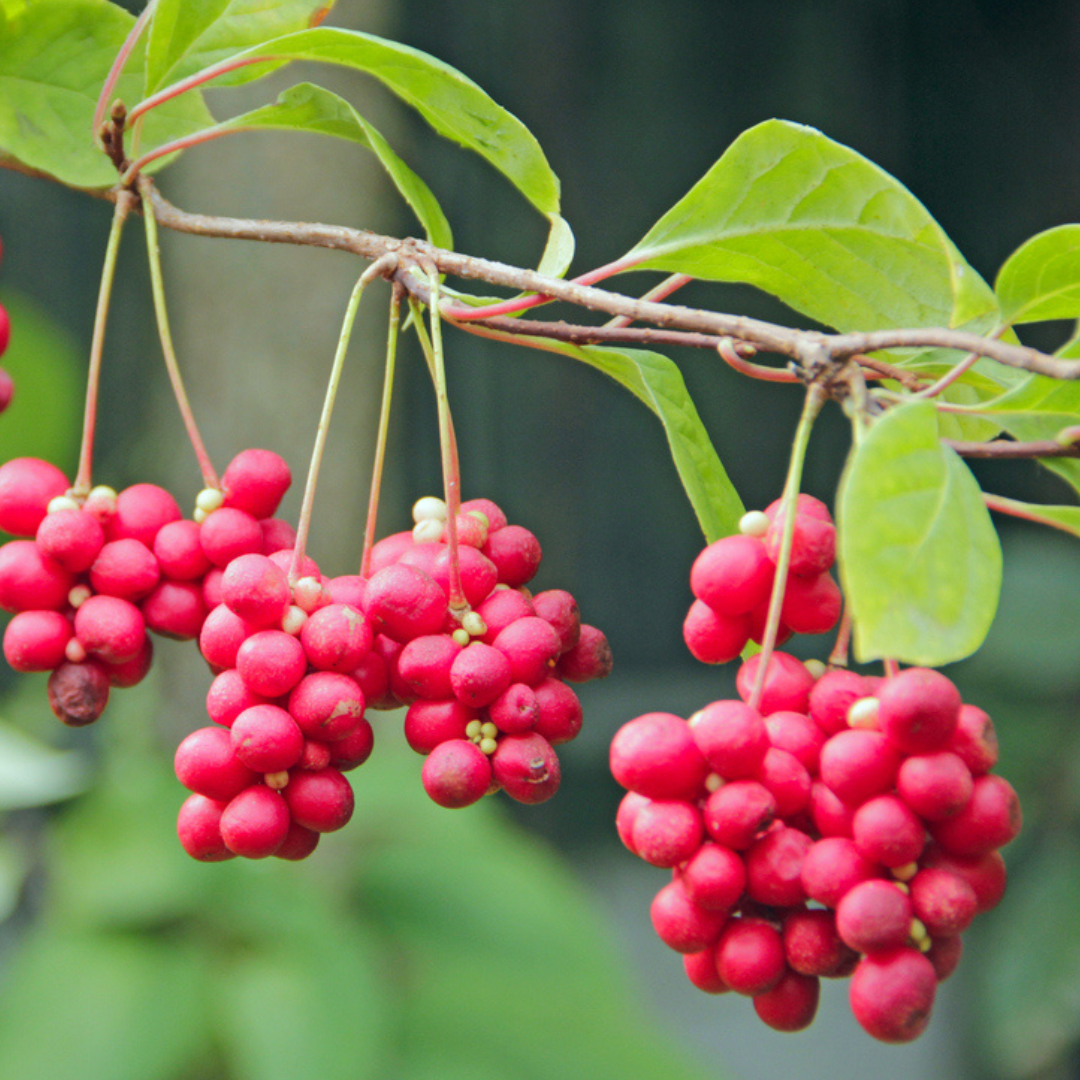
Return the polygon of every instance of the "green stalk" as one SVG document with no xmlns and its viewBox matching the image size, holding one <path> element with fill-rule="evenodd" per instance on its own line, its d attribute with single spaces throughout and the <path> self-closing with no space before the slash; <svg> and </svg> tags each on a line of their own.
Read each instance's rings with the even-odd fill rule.
<svg viewBox="0 0 1080 1080">
<path fill-rule="evenodd" d="M 808 388 L 801 417 L 796 431 L 779 514 L 783 515 L 784 526 L 759 663 L 748 705 L 755 710 L 759 708 L 768 667 L 775 647 L 789 566 L 794 533 L 796 500 L 800 487 L 806 452 L 813 425 L 827 397 L 825 390 L 816 384 L 811 384 Z"/>
<path fill-rule="evenodd" d="M 95 316 L 88 371 L 83 430 L 78 467 L 71 494 L 78 498 L 86 498 L 92 486 L 92 464 L 101 367 L 104 339 L 118 252 L 123 226 L 134 202 L 134 196 L 122 191 L 117 199 L 106 251 Z"/>
<path fill-rule="evenodd" d="M 187 433 L 199 465 L 205 487 L 220 490 L 220 481 L 211 461 L 199 431 L 183 382 L 176 356 L 169 324 L 163 281 L 157 225 L 149 196 L 144 192 L 143 207 L 154 307 L 165 363 L 176 401 Z"/>
<path fill-rule="evenodd" d="M 360 572 L 360 576 L 365 578 L 370 576 L 371 553 L 374 543 L 389 427 L 393 386 L 396 364 L 396 356 L 400 325 L 401 293 L 396 286 L 392 291 L 382 394 L 373 468 Z"/>
<path fill-rule="evenodd" d="M 318 475 L 324 451 L 334 404 L 347 350 L 360 301 L 366 284 L 365 278 L 361 277 L 354 287 L 345 313 L 318 426 L 297 529 L 297 537 L 289 572 L 289 583 L 293 586 L 300 577 L 299 570 L 305 554 L 316 489 Z"/>
</svg>

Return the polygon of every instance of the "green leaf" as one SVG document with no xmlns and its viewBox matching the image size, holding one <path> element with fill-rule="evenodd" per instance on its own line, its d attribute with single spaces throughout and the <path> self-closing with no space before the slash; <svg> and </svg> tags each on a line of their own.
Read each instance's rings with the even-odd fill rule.
<svg viewBox="0 0 1080 1080">
<path fill-rule="evenodd" d="M 478 85 L 452 67 L 419 50 L 358 31 L 324 27 L 286 35 L 239 53 L 237 58 L 263 55 L 276 59 L 319 61 L 341 65 L 371 74 L 424 117 L 438 133 L 481 155 L 504 174 L 541 213 L 549 215 L 559 212 L 559 183 L 535 138 L 519 120 L 496 103 Z"/>
<path fill-rule="evenodd" d="M 489 336 L 570 357 L 604 372 L 625 387 L 657 415 L 663 427 L 677 472 L 708 542 L 736 532 L 744 507 L 714 448 L 676 364 L 666 357 L 649 351 L 578 345 L 522 335 L 498 333 Z"/>
<path fill-rule="evenodd" d="M 548 217 L 551 224 L 545 249 L 537 269 L 538 273 L 554 277 L 562 277 L 570 266 L 575 250 L 575 237 L 569 225 L 558 213 L 548 213 Z"/>
<path fill-rule="evenodd" d="M 91 189 L 108 187 L 117 181 L 116 169 L 93 141 L 92 122 L 97 99 L 107 74 L 135 19 L 127 12 L 106 0 L 38 0 L 26 5 L 0 5 L 0 153 L 73 186 Z M 198 93 L 192 93 L 167 103 L 144 118 L 143 145 L 146 150 L 202 129 L 214 122 Z M 145 80 L 143 70 L 144 48 L 136 47 L 114 94 L 129 105 L 141 98 Z M 152 166 L 161 167 L 168 159 L 163 159 Z"/>
<path fill-rule="evenodd" d="M 1001 305 L 1003 320 L 1011 325 L 1057 319 L 1074 319 L 1080 316 L 1080 224 L 1069 224 L 1048 230 L 1029 239 L 1008 258 L 999 273 L 995 287 Z"/>
<path fill-rule="evenodd" d="M 711 280 L 752 283 L 800 312 L 841 331 L 909 326 L 964 326 L 975 331 L 992 328 L 998 317 L 994 293 L 964 259 L 923 205 L 894 178 L 854 151 L 831 140 L 813 128 L 772 119 L 745 132 L 680 202 L 661 218 L 629 254 L 637 268 L 654 268 Z"/>
<path fill-rule="evenodd" d="M 307 28 L 315 18 L 331 6 L 335 0 L 277 0 L 273 3 L 258 0 L 158 0 L 148 35 L 146 89 L 148 95 L 169 84 L 196 73 L 242 50 L 278 36 Z M 260 65 L 241 69 L 218 80 L 215 85 L 234 85 L 267 75 L 274 67 Z"/>
<path fill-rule="evenodd" d="M 992 419 L 1017 439 L 1026 440 L 1053 439 L 1063 428 L 1080 424 L 1080 381 L 1064 381 L 1032 373 L 1011 390 L 972 409 L 971 413 L 985 416 Z"/>
<path fill-rule="evenodd" d="M 176 943 L 124 935 L 81 932 L 44 924 L 6 965 L 4 1007 L 0 1012 L 0 1075 L 16 1080 L 33 1077 L 55 1080 L 87 1080 L 98 1077 L 113 1080 L 171 1080 L 186 1073 L 204 1050 L 206 1025 L 201 989 L 208 967 L 204 956 Z"/>
<path fill-rule="evenodd" d="M 982 1035 L 986 1039 L 988 1055 L 1003 1076 L 1020 1078 L 1046 1074 L 1080 1038 L 1080 915 L 1080 849 L 1072 836 L 1062 830 L 1048 838 L 993 915 L 980 942 L 990 952 L 979 984 L 984 988 Z"/>
<path fill-rule="evenodd" d="M 853 616 L 856 654 L 860 662 L 888 656 L 915 665 L 938 666 L 969 656 L 983 642 L 994 617 L 1001 586 L 1001 548 L 977 483 L 958 455 L 938 442 L 936 410 L 930 402 L 912 402 L 894 409 L 878 420 L 851 454 L 838 493 L 839 559 L 843 589 Z"/>
<path fill-rule="evenodd" d="M 76 751 L 57 751 L 38 742 L 11 725 L 0 722 L 0 811 L 39 806 L 65 800 L 84 791 L 89 782 L 89 770 L 85 758 Z"/>
<path fill-rule="evenodd" d="M 1033 504 L 995 495 L 995 505 L 992 509 L 999 509 L 1014 516 L 1053 527 L 1080 537 L 1080 506 Z"/>
<path fill-rule="evenodd" d="M 423 226 L 430 241 L 440 247 L 453 248 L 451 228 L 431 190 L 394 152 L 380 133 L 343 98 L 316 85 L 303 83 L 284 91 L 274 103 L 230 119 L 212 129 L 218 131 L 270 129 L 304 131 L 332 136 L 355 142 L 374 153 Z"/>
</svg>

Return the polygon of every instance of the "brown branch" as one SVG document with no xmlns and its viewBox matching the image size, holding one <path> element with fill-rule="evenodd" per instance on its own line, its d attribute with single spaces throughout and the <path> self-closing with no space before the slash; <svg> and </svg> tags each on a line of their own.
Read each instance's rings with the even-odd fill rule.
<svg viewBox="0 0 1080 1080">
<path fill-rule="evenodd" d="M 943 444 L 949 446 L 962 456 L 979 459 L 1020 459 L 1050 457 L 1080 457 L 1080 445 L 1076 444 L 1063 445 L 1053 440 L 1045 440 L 1024 442 L 1008 440 L 993 440 L 986 442 L 965 442 L 950 440 L 942 440 Z"/>
<path fill-rule="evenodd" d="M 446 274 L 544 296 L 666 330 L 676 330 L 716 337 L 727 337 L 752 345 L 756 350 L 783 355 L 807 367 L 884 349 L 940 347 L 986 356 L 1008 366 L 1069 380 L 1080 378 L 1080 362 L 1059 359 L 1030 348 L 947 328 L 917 328 L 841 334 L 799 330 L 749 318 L 636 298 L 543 275 L 527 269 L 440 249 L 417 239 L 402 240 L 344 226 L 247 220 L 186 213 L 171 205 L 155 190 L 151 197 L 159 223 L 170 229 L 200 235 L 310 245 L 348 251 L 372 260 L 388 253 L 397 253 L 402 268 L 426 260 Z M 459 304 L 443 302 L 443 314 L 451 319 L 456 311 L 468 311 Z"/>
</svg>

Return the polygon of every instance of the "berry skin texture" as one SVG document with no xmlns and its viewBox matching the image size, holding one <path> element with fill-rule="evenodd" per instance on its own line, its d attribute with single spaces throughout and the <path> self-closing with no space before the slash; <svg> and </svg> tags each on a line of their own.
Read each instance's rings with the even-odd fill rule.
<svg viewBox="0 0 1080 1080">
<path fill-rule="evenodd" d="M 717 843 L 737 851 L 749 848 L 756 838 L 772 825 L 777 813 L 776 799 L 768 789 L 756 781 L 744 780 L 725 784 L 709 795 L 704 808 L 705 825 L 709 834 Z"/>
<path fill-rule="evenodd" d="M 70 485 L 68 479 L 57 467 L 46 461 L 35 458 L 15 458 L 0 465 L 0 530 L 18 537 L 33 537 L 46 514 L 49 502 L 54 498 L 65 494 Z"/>
<path fill-rule="evenodd" d="M 903 757 L 889 739 L 881 732 L 850 728 L 832 737 L 822 749 L 820 760 L 820 777 L 837 797 L 850 806 L 857 806 L 876 795 L 885 793 L 893 787 Z"/>
<path fill-rule="evenodd" d="M 51 671 L 65 661 L 65 647 L 73 634 L 71 624 L 61 613 L 52 611 L 27 611 L 15 615 L 6 628 L 3 638 L 3 650 L 5 658 L 13 669 L 20 672 L 38 672 Z"/>
<path fill-rule="evenodd" d="M 499 581 L 512 587 L 517 587 L 527 584 L 535 575 L 541 562 L 542 554 L 538 539 L 528 530 L 518 525 L 507 525 L 490 533 L 482 552 L 496 567 Z"/>
<path fill-rule="evenodd" d="M 951 818 L 936 825 L 931 832 L 935 840 L 949 853 L 969 858 L 983 855 L 1010 843 L 1021 830 L 1022 817 L 1018 796 L 1007 780 L 994 774 L 988 774 L 975 779 L 971 798 L 961 811 Z"/>
<path fill-rule="evenodd" d="M 297 639 L 281 631 L 265 630 L 256 633 L 246 639 L 239 647 L 236 654 L 236 667 L 245 683 L 252 691 L 269 698 L 279 697 L 287 693 L 300 682 L 306 669 L 306 657 L 301 644 Z"/>
<path fill-rule="evenodd" d="M 850 889 L 841 900 L 836 910 L 836 928 L 842 940 L 851 948 L 862 953 L 875 953 L 904 946 L 908 940 L 913 914 L 912 901 L 894 883 L 880 879 L 864 881 Z"/>
<path fill-rule="evenodd" d="M 923 668 L 909 668 L 884 683 L 878 694 L 879 703 L 878 723 L 881 730 L 901 749 L 910 754 L 925 753 L 944 748 L 948 743 L 956 727 L 962 702 L 959 693 L 951 681 L 937 671 Z"/>
<path fill-rule="evenodd" d="M 767 716 L 779 711 L 807 712 L 810 692 L 814 685 L 814 678 L 802 662 L 789 654 L 775 651 L 770 660 L 764 683 L 760 707 L 761 716 Z M 741 665 L 736 678 L 736 686 L 740 697 L 745 701 L 749 700 L 763 654 L 757 654 Z"/>
<path fill-rule="evenodd" d="M 785 954 L 788 964 L 793 970 L 802 974 L 823 977 L 834 977 L 849 970 L 857 959 L 855 951 L 845 944 L 837 932 L 835 918 L 831 912 L 819 909 L 796 909 L 785 918 L 782 931 Z"/>
<path fill-rule="evenodd" d="M 690 859 L 701 846 L 704 830 L 700 811 L 690 803 L 678 801 L 650 801 L 636 812 L 631 832 L 631 849 L 641 858 L 655 867 L 672 868 Z"/>
<path fill-rule="evenodd" d="M 788 970 L 772 989 L 754 997 L 753 1004 L 758 1017 L 771 1028 L 783 1032 L 798 1032 L 810 1026 L 816 1014 L 820 995 L 820 984 L 816 977 Z"/>
<path fill-rule="evenodd" d="M 314 612 L 306 621 L 299 635 L 310 665 L 320 670 L 351 674 L 373 647 L 374 635 L 370 624 L 356 604 L 334 602 Z"/>
<path fill-rule="evenodd" d="M 446 618 L 447 608 L 446 596 L 430 576 L 414 566 L 395 564 L 377 572 L 369 579 L 365 592 L 366 613 L 372 624 L 373 630 L 403 644 L 416 637 L 441 632 Z"/>
<path fill-rule="evenodd" d="M 299 761 L 304 749 L 304 736 L 293 717 L 286 710 L 270 704 L 252 706 L 237 716 L 230 729 L 233 751 L 241 762 L 257 773 L 272 773 L 289 769 Z"/>
<path fill-rule="evenodd" d="M 775 568 L 759 538 L 736 534 L 716 541 L 708 546 L 697 557 L 690 571 L 690 586 L 694 596 L 718 614 L 730 617 L 747 614 L 761 602 L 767 600 L 772 587 Z"/>
<path fill-rule="evenodd" d="M 710 767 L 693 739 L 686 721 L 675 715 L 666 713 L 648 713 L 624 724 L 615 735 L 610 748 L 610 765 L 613 776 L 621 786 L 653 799 L 696 799 Z"/>
<path fill-rule="evenodd" d="M 458 809 L 474 804 L 485 795 L 492 783 L 492 768 L 489 758 L 469 739 L 451 739 L 436 745 L 426 759 L 421 774 L 422 784 L 429 797 L 440 806 L 451 809 Z"/>
<path fill-rule="evenodd" d="M 727 663 L 739 656 L 750 637 L 749 619 L 744 615 L 731 616 L 720 614 L 700 600 L 694 600 L 683 623 L 683 638 L 691 654 L 701 663 L 718 664 Z"/>
<path fill-rule="evenodd" d="M 801 877 L 802 866 L 807 853 L 814 844 L 811 837 L 795 828 L 780 827 L 771 830 L 753 844 L 746 853 L 745 862 L 748 894 L 751 899 L 768 906 L 781 907 L 793 907 L 805 901 L 806 894 Z"/>
<path fill-rule="evenodd" d="M 222 583 L 222 598 L 227 607 L 252 627 L 265 628 L 276 627 L 290 604 L 291 598 L 287 575 L 266 556 L 258 553 L 249 553 L 236 558 L 225 567 Z"/>
<path fill-rule="evenodd" d="M 0 609 L 11 612 L 34 610 L 62 610 L 67 606 L 69 593 L 75 582 L 75 575 L 41 552 L 34 541 L 16 540 L 0 546 Z"/>
<path fill-rule="evenodd" d="M 716 965 L 715 946 L 696 953 L 684 954 L 682 958 L 686 975 L 692 985 L 706 993 L 718 994 L 729 992 L 730 988 L 725 984 L 719 974 Z"/>
<path fill-rule="evenodd" d="M 604 634 L 597 628 L 583 622 L 578 643 L 562 654 L 558 663 L 558 674 L 568 682 L 582 682 L 603 678 L 610 674 L 613 664 L 611 648 Z"/>
<path fill-rule="evenodd" d="M 536 804 L 547 801 L 557 792 L 561 779 L 561 772 L 558 757 L 548 741 L 534 731 L 520 735 L 509 735 L 501 738 L 491 759 L 493 778 L 512 799 L 527 804 Z"/>
<path fill-rule="evenodd" d="M 973 789 L 972 775 L 964 761 L 955 753 L 940 751 L 931 754 L 910 756 L 901 763 L 897 778 L 897 791 L 900 797 L 915 813 L 928 822 L 944 821 L 960 812 L 970 799 Z"/>
<path fill-rule="evenodd" d="M 200 529 L 200 542 L 204 553 L 213 565 L 224 569 L 235 559 L 245 554 L 262 553 L 263 542 L 261 526 L 255 518 L 241 510 L 223 506 L 207 516 Z"/>
<path fill-rule="evenodd" d="M 327 768 L 316 772 L 298 771 L 291 774 L 289 782 L 284 791 L 284 797 L 294 822 L 304 827 L 320 833 L 335 831 L 345 826 L 351 818 L 354 808 L 354 794 L 348 780 L 337 769 Z"/>
<path fill-rule="evenodd" d="M 860 806 L 853 817 L 853 835 L 856 846 L 869 859 L 890 868 L 903 866 L 918 859 L 925 845 L 926 837 L 925 826 L 916 813 L 900 798 L 890 793 L 869 800 Z"/>
<path fill-rule="evenodd" d="M 688 896 L 695 904 L 711 910 L 728 911 L 735 907 L 746 887 L 747 873 L 743 860 L 736 852 L 715 843 L 704 843 L 681 869 L 679 876 Z"/>
<path fill-rule="evenodd" d="M 915 949 L 902 947 L 863 958 L 857 966 L 850 983 L 850 1004 L 857 1021 L 871 1036 L 885 1042 L 898 1043 L 910 1042 L 923 1033 L 929 1021 L 935 996 L 937 980 L 932 962 Z"/>
<path fill-rule="evenodd" d="M 106 529 L 107 540 L 135 539 L 152 551 L 157 533 L 165 524 L 182 519 L 182 512 L 172 495 L 164 489 L 154 484 L 143 483 L 134 485 L 120 492 L 116 498 L 116 509 Z"/>
<path fill-rule="evenodd" d="M 769 748 L 768 732 L 759 714 L 741 701 L 717 701 L 696 712 L 687 723 L 694 742 L 712 769 L 725 779 L 732 780 L 754 777 L 760 767 Z"/>
<path fill-rule="evenodd" d="M 36 542 L 40 550 L 70 572 L 79 573 L 89 569 L 103 547 L 105 540 L 103 527 L 92 515 L 81 510 L 66 509 L 47 514 L 37 529 Z"/>
<path fill-rule="evenodd" d="M 128 601 L 117 597 L 99 595 L 90 597 L 75 613 L 74 626 L 76 636 L 88 654 L 96 657 L 109 664 L 119 664 L 135 658 L 139 653 L 145 640 L 145 620 L 139 609 Z"/>
<path fill-rule="evenodd" d="M 220 825 L 222 837 L 228 849 L 235 854 L 254 859 L 269 857 L 279 849 L 285 840 L 290 826 L 290 811 L 280 794 L 261 784 L 256 784 L 245 789 L 229 802 L 222 814 Z"/>
<path fill-rule="evenodd" d="M 674 951 L 685 954 L 701 952 L 716 941 L 727 920 L 726 912 L 705 909 L 693 903 L 679 880 L 674 880 L 659 891 L 651 904 L 650 913 L 654 929 L 662 941 Z"/>
<path fill-rule="evenodd" d="M 228 802 L 257 781 L 259 777 L 236 757 L 229 731 L 222 728 L 203 728 L 191 733 L 180 744 L 175 755 L 174 764 L 178 781 L 191 791 L 217 801 Z"/>
<path fill-rule="evenodd" d="M 288 464 L 277 454 L 269 450 L 252 448 L 241 451 L 229 464 L 221 478 L 225 506 L 243 511 L 258 519 L 272 518 L 291 483 L 291 474 Z"/>
<path fill-rule="evenodd" d="M 229 850 L 221 836 L 220 822 L 222 814 L 227 804 L 193 793 L 185 800 L 178 814 L 177 831 L 180 842 L 187 854 L 199 861 L 208 862 L 219 862 L 234 858 L 236 854 Z"/>
<path fill-rule="evenodd" d="M 332 742 L 347 736 L 360 725 L 366 705 L 362 689 L 356 681 L 342 674 L 330 672 L 317 672 L 304 676 L 292 691 L 288 700 L 288 710 L 306 737 L 328 742 Z"/>
<path fill-rule="evenodd" d="M 787 969 L 782 938 L 778 930 L 762 919 L 740 917 L 731 919 L 723 930 L 717 945 L 717 967 L 722 979 L 733 991 L 754 997 L 775 987 Z"/>
</svg>

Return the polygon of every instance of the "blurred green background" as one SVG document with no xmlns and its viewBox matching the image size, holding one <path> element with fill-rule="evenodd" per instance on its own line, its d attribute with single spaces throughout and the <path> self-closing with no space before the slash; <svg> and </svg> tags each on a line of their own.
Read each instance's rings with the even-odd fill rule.
<svg viewBox="0 0 1080 1080">
<path fill-rule="evenodd" d="M 968 935 L 966 961 L 942 990 L 930 1033 L 909 1048 L 874 1045 L 848 1017 L 844 986 L 829 987 L 813 1030 L 790 1037 L 765 1030 L 745 1001 L 706 998 L 684 982 L 679 961 L 651 935 L 646 905 L 666 878 L 621 850 L 610 822 L 620 794 L 606 772 L 606 743 L 624 720 L 653 708 L 686 714 L 733 689 L 733 673 L 696 666 L 680 641 L 689 563 L 702 543 L 654 418 L 604 376 L 557 358 L 453 334 L 447 345 L 466 496 L 492 497 L 544 544 L 541 586 L 569 588 L 614 645 L 616 674 L 584 689 L 586 730 L 563 754 L 564 788 L 542 808 L 487 804 L 456 814 L 434 809 L 418 787 L 419 758 L 402 748 L 395 715 L 378 719 L 376 756 L 356 774 L 357 816 L 303 865 L 193 865 L 176 845 L 172 824 L 183 794 L 170 773 L 172 748 L 202 721 L 208 675 L 190 647 L 161 642 L 154 680 L 116 695 L 98 729 L 57 731 L 38 678 L 0 679 L 0 1075 L 4 1080 L 310 1078 L 450 1080 L 569 1077 L 921 1077 L 1062 1078 L 1080 1075 L 1080 749 L 1073 720 L 1080 697 L 1079 545 L 1068 538 L 1001 521 L 1006 573 L 1000 618 L 980 654 L 951 670 L 966 697 L 994 715 L 1003 747 L 1001 769 L 1024 798 L 1026 832 L 1007 852 L 1013 882 L 1003 906 Z M 1080 218 L 1080 2 L 861 0 L 748 4 L 717 0 L 553 0 L 541 5 L 488 0 L 340 0 L 329 21 L 399 38 L 459 67 L 532 128 L 564 183 L 564 209 L 579 238 L 575 273 L 621 255 L 705 170 L 741 130 L 771 115 L 813 124 L 893 172 L 921 198 L 986 278 L 1032 232 Z M 216 463 L 251 444 L 284 452 L 302 477 L 342 311 L 358 267 L 343 254 L 162 236 L 179 357 Z M 74 467 L 83 377 L 109 208 L 51 184 L 0 172 L 0 299 L 11 310 L 17 402 L 0 422 L 0 458 L 35 453 Z M 414 230 L 363 153 L 328 141 L 246 134 L 196 150 L 161 177 L 162 191 L 187 210 L 344 223 L 398 233 Z M 96 478 L 116 486 L 146 480 L 167 484 L 186 507 L 201 484 L 165 386 L 137 223 L 125 241 L 107 347 Z M 310 70 L 370 116 L 441 199 L 462 251 L 528 264 L 541 250 L 542 224 L 493 172 L 432 134 L 363 79 Z M 317 503 L 312 552 L 330 573 L 349 572 L 358 560 L 380 374 L 385 294 L 379 286 L 363 307 Z M 705 355 L 675 353 L 719 452 L 748 506 L 763 506 L 779 492 L 800 398 L 792 389 L 750 384 Z M 382 519 L 385 532 L 404 526 L 413 499 L 438 488 L 434 402 L 414 348 L 403 362 Z M 843 418 L 828 409 L 812 441 L 806 488 L 830 502 L 847 445 Z M 976 469 L 991 489 L 1036 500 L 1070 501 L 1057 480 L 1030 463 Z M 740 287 L 696 287 L 684 300 L 783 320 L 780 305 Z M 209 99 L 224 114 L 273 97 L 280 82 Z M 1052 348 L 1063 327 L 1035 327 L 1027 340 Z M 802 654 L 822 655 L 829 643 L 808 641 Z"/>
</svg>

